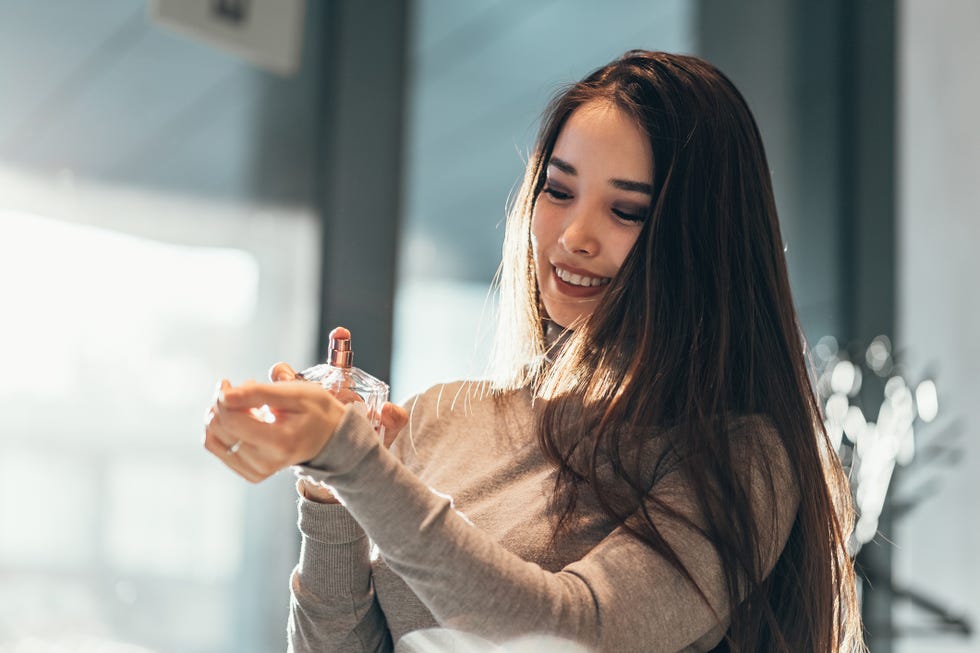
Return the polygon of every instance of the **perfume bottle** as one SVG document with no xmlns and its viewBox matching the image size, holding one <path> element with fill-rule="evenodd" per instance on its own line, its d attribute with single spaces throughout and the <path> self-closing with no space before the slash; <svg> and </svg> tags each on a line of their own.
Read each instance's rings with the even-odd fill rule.
<svg viewBox="0 0 980 653">
<path fill-rule="evenodd" d="M 352 410 L 356 410 L 366 417 L 372 424 L 383 441 L 384 435 L 384 428 L 381 422 L 381 410 L 389 395 L 389 385 L 351 364 L 353 360 L 350 332 L 341 326 L 330 332 L 328 362 L 315 365 L 296 374 L 298 378 L 320 383 L 324 388 L 332 391 L 343 403 L 352 405 Z"/>
</svg>

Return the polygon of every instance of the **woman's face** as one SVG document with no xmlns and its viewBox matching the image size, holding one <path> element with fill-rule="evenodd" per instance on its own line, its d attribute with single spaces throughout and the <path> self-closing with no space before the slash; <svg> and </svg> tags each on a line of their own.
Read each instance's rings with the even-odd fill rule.
<svg viewBox="0 0 980 653">
<path fill-rule="evenodd" d="M 653 160 L 649 139 L 627 114 L 610 102 L 592 101 L 575 110 L 562 128 L 547 166 L 547 180 L 536 201 L 531 224 L 532 245 L 540 294 L 548 317 L 563 327 L 571 326 L 575 320 L 589 316 L 636 241 L 652 201 Z"/>
</svg>

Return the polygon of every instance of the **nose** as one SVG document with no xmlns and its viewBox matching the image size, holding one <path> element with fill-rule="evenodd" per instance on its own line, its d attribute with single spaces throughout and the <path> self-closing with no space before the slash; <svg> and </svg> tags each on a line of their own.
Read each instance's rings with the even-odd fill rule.
<svg viewBox="0 0 980 653">
<path fill-rule="evenodd" d="M 567 252 L 585 256 L 593 256 L 599 253 L 599 236 L 598 231 L 600 225 L 594 214 L 594 211 L 585 206 L 582 206 L 576 210 L 571 211 L 568 215 L 559 238 L 559 243 Z"/>
</svg>

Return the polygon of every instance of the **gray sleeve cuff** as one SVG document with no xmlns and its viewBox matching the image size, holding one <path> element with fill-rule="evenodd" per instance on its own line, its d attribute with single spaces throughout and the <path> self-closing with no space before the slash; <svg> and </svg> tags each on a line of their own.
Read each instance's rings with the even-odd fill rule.
<svg viewBox="0 0 980 653">
<path fill-rule="evenodd" d="M 300 497 L 298 501 L 298 525 L 300 532 L 304 538 L 327 544 L 348 544 L 364 537 L 365 533 L 343 505 L 339 504 L 323 504 Z"/>
<path fill-rule="evenodd" d="M 301 473 L 317 481 L 330 485 L 329 477 L 351 471 L 373 448 L 382 446 L 380 438 L 369 421 L 349 405 L 345 407 L 345 413 L 329 441 L 314 458 L 298 467 Z"/>
</svg>

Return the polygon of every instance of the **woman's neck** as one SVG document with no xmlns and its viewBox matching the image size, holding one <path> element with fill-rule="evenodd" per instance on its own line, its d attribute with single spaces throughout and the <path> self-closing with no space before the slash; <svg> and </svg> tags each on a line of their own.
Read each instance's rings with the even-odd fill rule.
<svg viewBox="0 0 980 653">
<path fill-rule="evenodd" d="M 545 358 L 549 363 L 553 362 L 567 342 L 573 331 L 564 327 L 549 319 L 544 319 Z"/>
</svg>

